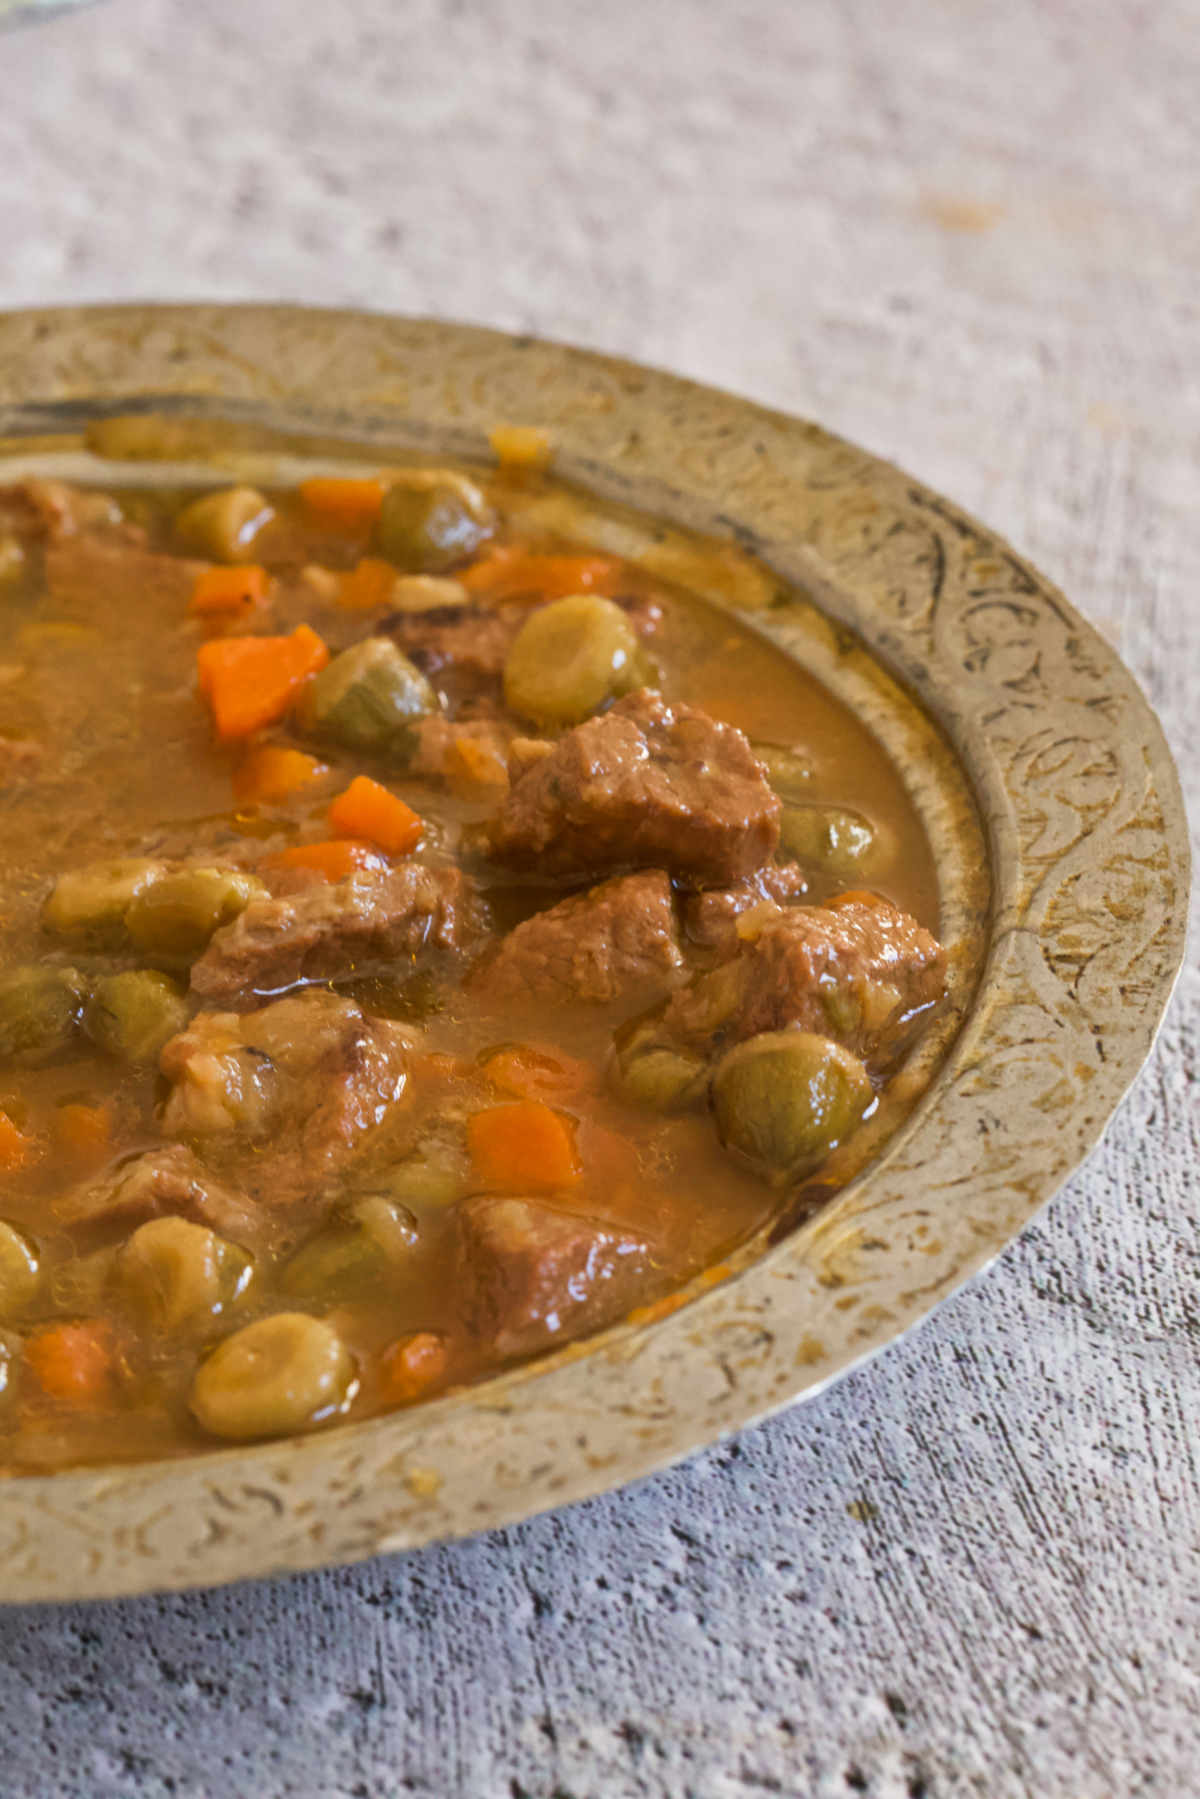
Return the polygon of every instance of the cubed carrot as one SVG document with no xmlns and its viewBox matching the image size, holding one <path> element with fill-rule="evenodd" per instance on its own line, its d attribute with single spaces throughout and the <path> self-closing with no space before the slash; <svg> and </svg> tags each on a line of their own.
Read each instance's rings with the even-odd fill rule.
<svg viewBox="0 0 1200 1799">
<path fill-rule="evenodd" d="M 243 615 L 265 600 L 269 590 L 270 578 L 266 569 L 259 565 L 246 564 L 232 566 L 214 565 L 201 570 L 196 576 L 190 603 L 191 614 L 204 617 L 223 617 Z"/>
<path fill-rule="evenodd" d="M 529 1043 L 504 1044 L 481 1057 L 483 1071 L 489 1081 L 501 1091 L 519 1098 L 548 1102 L 565 1100 L 594 1089 L 599 1078 L 592 1066 L 559 1050 Z"/>
<path fill-rule="evenodd" d="M 525 598 L 538 602 L 581 592 L 611 595 L 620 591 L 625 572 L 619 559 L 602 555 L 538 554 L 517 551 L 502 546 L 469 566 L 456 577 L 470 592 L 494 603 Z"/>
<path fill-rule="evenodd" d="M 363 558 L 354 568 L 343 575 L 338 588 L 338 604 L 350 610 L 366 610 L 377 609 L 391 605 L 398 572 L 391 563 L 375 558 Z"/>
<path fill-rule="evenodd" d="M 380 513 L 384 491 L 383 483 L 375 477 L 312 477 L 299 483 L 299 492 L 306 511 L 321 525 L 348 531 L 367 530 L 374 524 Z"/>
<path fill-rule="evenodd" d="M 320 637 L 308 626 L 301 624 L 289 636 L 244 636 L 213 639 L 200 647 L 197 658 L 199 687 L 211 708 L 219 737 L 225 741 L 243 738 L 283 718 L 304 683 L 329 662 L 329 651 Z"/>
<path fill-rule="evenodd" d="M 27 1338 L 25 1345 L 25 1364 L 44 1392 L 50 1397 L 79 1408 L 101 1406 L 112 1396 L 116 1371 L 116 1346 L 111 1325 L 105 1319 L 89 1319 L 46 1327 Z"/>
<path fill-rule="evenodd" d="M 406 1333 L 386 1348 L 380 1358 L 378 1374 L 379 1397 L 385 1405 L 398 1405 L 415 1401 L 444 1375 L 448 1360 L 448 1347 L 442 1334 L 426 1331 Z"/>
<path fill-rule="evenodd" d="M 347 836 L 366 840 L 395 855 L 406 854 L 415 848 L 422 835 L 423 823 L 419 815 L 401 799 L 379 783 L 361 774 L 330 805 L 328 815 L 332 829 Z"/>
<path fill-rule="evenodd" d="M 538 1101 L 520 1101 L 478 1111 L 467 1121 L 468 1148 L 477 1178 L 488 1190 L 518 1194 L 553 1191 L 578 1184 L 582 1174 L 572 1123 L 558 1112 Z"/>
<path fill-rule="evenodd" d="M 508 784 L 507 762 L 492 747 L 471 737 L 460 735 L 451 744 L 446 752 L 445 763 L 447 777 L 456 785 L 502 787 Z"/>
<path fill-rule="evenodd" d="M 373 845 L 360 841 L 341 839 L 293 846 L 264 858 L 264 868 L 308 870 L 328 882 L 335 883 L 360 872 L 375 872 L 387 868 L 386 860 Z"/>
<path fill-rule="evenodd" d="M 14 1170 L 27 1165 L 34 1160 L 37 1152 L 34 1140 L 20 1129 L 6 1111 L 0 1109 L 0 1169 Z"/>
<path fill-rule="evenodd" d="M 301 751 L 279 745 L 267 744 L 251 750 L 233 775 L 232 782 L 235 798 L 241 804 L 268 804 L 281 801 L 319 782 L 329 771 L 328 765 Z"/>
<path fill-rule="evenodd" d="M 59 1107 L 54 1119 L 54 1134 L 63 1149 L 75 1157 L 88 1160 L 102 1160 L 112 1151 L 112 1116 L 108 1106 L 71 1102 Z"/>
</svg>

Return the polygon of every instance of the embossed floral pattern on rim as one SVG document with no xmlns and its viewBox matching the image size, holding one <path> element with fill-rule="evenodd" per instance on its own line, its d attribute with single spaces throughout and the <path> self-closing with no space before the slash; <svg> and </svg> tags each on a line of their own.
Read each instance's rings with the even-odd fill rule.
<svg viewBox="0 0 1200 1799">
<path fill-rule="evenodd" d="M 282 307 L 191 306 L 43 310 L 0 316 L 0 439 L 53 433 L 64 409 L 151 396 L 224 410 L 273 408 L 469 455 L 498 420 L 538 424 L 551 430 L 566 473 L 600 493 L 735 538 L 816 597 L 826 615 L 853 629 L 919 700 L 954 745 L 986 828 L 994 887 L 986 968 L 964 1027 L 915 1116 L 832 1205 L 724 1285 L 654 1325 L 618 1328 L 597 1341 L 424 1408 L 310 1438 L 171 1461 L 10 1480 L 0 1490 L 5 1599 L 77 1598 L 203 1584 L 368 1556 L 510 1521 L 635 1478 L 815 1390 L 907 1329 L 1000 1251 L 1088 1153 L 1150 1050 L 1182 958 L 1189 876 L 1186 824 L 1177 778 L 1156 720 L 1119 658 L 1044 579 L 984 528 L 896 469 L 811 425 L 652 370 L 552 344 L 443 323 Z M 964 863 L 960 894 L 984 891 Z M 955 841 L 979 844 L 965 821 Z"/>
</svg>

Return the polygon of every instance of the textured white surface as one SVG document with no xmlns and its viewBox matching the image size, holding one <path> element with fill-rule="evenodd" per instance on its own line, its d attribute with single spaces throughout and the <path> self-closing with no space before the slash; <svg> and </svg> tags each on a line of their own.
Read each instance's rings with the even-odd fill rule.
<svg viewBox="0 0 1200 1799">
<path fill-rule="evenodd" d="M 0 36 L 0 305 L 104 298 L 283 297 L 457 316 L 559 336 L 645 358 L 812 416 L 904 464 L 995 524 L 1067 590 L 1121 648 L 1162 713 L 1196 809 L 1200 762 L 1192 729 L 1200 654 L 1200 22 L 1193 1 L 1056 0 L 726 5 L 348 0 L 338 8 L 268 0 L 111 0 L 95 10 Z M 198 1596 L 0 1614 L 0 1786 L 14 1794 L 478 1795 L 506 1799 L 777 1793 L 881 1799 L 1105 1799 L 1200 1792 L 1200 1239 L 1198 1233 L 1200 971 L 1192 961 L 1153 1064 L 1085 1172 L 992 1271 L 911 1339 L 816 1402 L 633 1490 L 467 1544 L 352 1570 Z"/>
</svg>

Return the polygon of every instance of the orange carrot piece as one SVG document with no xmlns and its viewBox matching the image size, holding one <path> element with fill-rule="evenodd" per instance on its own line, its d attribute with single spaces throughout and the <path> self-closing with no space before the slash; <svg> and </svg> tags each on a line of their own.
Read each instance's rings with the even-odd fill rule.
<svg viewBox="0 0 1200 1799">
<path fill-rule="evenodd" d="M 103 1405 L 111 1396 L 114 1381 L 116 1356 L 112 1328 L 105 1319 L 91 1319 L 50 1326 L 28 1337 L 25 1346 L 25 1365 L 48 1396 L 80 1408 Z"/>
<path fill-rule="evenodd" d="M 350 531 L 369 529 L 379 517 L 384 491 L 384 484 L 374 477 L 312 477 L 299 483 L 299 493 L 306 509 L 318 523 L 334 528 Z"/>
<path fill-rule="evenodd" d="M 578 1184 L 582 1173 L 570 1121 L 539 1101 L 519 1101 L 476 1112 L 467 1123 L 468 1148 L 477 1178 L 487 1189 L 518 1194 L 553 1191 Z"/>
<path fill-rule="evenodd" d="M 192 614 L 204 617 L 246 614 L 267 598 L 271 578 L 261 565 L 246 564 L 233 566 L 214 565 L 203 569 L 196 576 L 189 608 Z"/>
<path fill-rule="evenodd" d="M 365 842 L 342 839 L 293 846 L 264 858 L 263 866 L 267 868 L 305 870 L 311 871 L 327 882 L 335 883 L 359 872 L 372 872 L 386 869 L 387 861 L 374 846 Z"/>
<path fill-rule="evenodd" d="M 474 786 L 507 786 L 509 777 L 506 761 L 486 744 L 465 736 L 459 736 L 448 748 L 445 760 L 446 774 L 453 783 Z"/>
<path fill-rule="evenodd" d="M 537 427 L 502 425 L 493 429 L 489 435 L 490 446 L 502 468 L 525 471 L 543 469 L 550 463 L 553 445 L 547 432 Z"/>
<path fill-rule="evenodd" d="M 26 1165 L 35 1158 L 36 1147 L 32 1139 L 21 1131 L 6 1111 L 0 1110 L 0 1170 L 14 1170 Z"/>
<path fill-rule="evenodd" d="M 413 1402 L 444 1374 L 448 1359 L 447 1343 L 440 1334 L 427 1331 L 406 1333 L 382 1352 L 379 1367 L 379 1395 L 383 1404 L 396 1405 Z"/>
<path fill-rule="evenodd" d="M 217 638 L 201 646 L 197 655 L 199 687 L 211 708 L 219 737 L 226 741 L 245 737 L 284 717 L 302 684 L 327 664 L 330 653 L 321 638 L 308 625 L 301 625 L 288 636 L 246 636 Z"/>
<path fill-rule="evenodd" d="M 269 743 L 250 751 L 232 777 L 233 793 L 238 802 L 245 804 L 278 802 L 313 785 L 329 772 L 328 765 L 301 751 Z"/>
<path fill-rule="evenodd" d="M 422 835 L 424 821 L 404 801 L 377 782 L 360 774 L 330 805 L 328 815 L 332 829 L 348 837 L 365 839 L 392 854 L 406 854 L 415 848 Z"/>
<path fill-rule="evenodd" d="M 481 1058 L 483 1071 L 489 1081 L 501 1091 L 522 1099 L 550 1102 L 572 1098 L 596 1088 L 598 1076 L 591 1066 L 558 1050 L 528 1043 L 501 1045 Z"/>
<path fill-rule="evenodd" d="M 579 592 L 610 595 L 621 591 L 623 566 L 616 558 L 595 555 L 515 553 L 502 547 L 469 566 L 456 577 L 470 592 L 493 602 L 528 597 L 539 602 Z"/>
<path fill-rule="evenodd" d="M 55 1119 L 55 1136 L 64 1149 L 78 1157 L 93 1160 L 104 1159 L 112 1150 L 112 1117 L 108 1106 L 72 1102 L 59 1107 Z"/>
<path fill-rule="evenodd" d="M 354 610 L 376 609 L 390 605 L 398 571 L 391 563 L 375 558 L 363 558 L 354 569 L 342 575 L 338 591 L 338 602 L 342 607 Z"/>
</svg>

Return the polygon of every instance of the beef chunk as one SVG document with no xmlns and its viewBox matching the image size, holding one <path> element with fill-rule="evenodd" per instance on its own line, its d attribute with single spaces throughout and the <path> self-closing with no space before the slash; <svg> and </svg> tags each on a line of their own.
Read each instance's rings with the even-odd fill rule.
<svg viewBox="0 0 1200 1799">
<path fill-rule="evenodd" d="M 412 1034 L 393 1022 L 365 1016 L 356 1004 L 321 988 L 284 998 L 252 1013 L 202 1012 L 163 1048 L 159 1066 L 172 1087 L 162 1115 L 165 1133 L 199 1141 L 208 1160 L 235 1168 L 245 1192 L 271 1206 L 281 1206 L 318 1191 L 388 1122 L 405 1093 Z"/>
<path fill-rule="evenodd" d="M 505 938 L 482 983 L 488 997 L 524 997 L 539 1000 L 610 1002 L 631 991 L 652 997 L 683 965 L 669 879 L 662 871 L 652 870 L 614 879 L 565 900 L 521 923 Z"/>
<path fill-rule="evenodd" d="M 120 508 L 109 496 L 50 479 L 30 478 L 0 489 L 0 528 L 12 529 L 20 536 L 57 542 L 83 532 L 107 532 L 115 534 L 117 541 L 132 544 L 144 543 L 144 534 L 140 528 L 123 521 Z"/>
<path fill-rule="evenodd" d="M 400 612 L 388 616 L 379 626 L 416 666 L 431 677 L 451 666 L 457 680 L 474 679 L 483 683 L 500 677 L 509 648 L 528 611 L 524 607 L 442 606 L 421 612 Z"/>
<path fill-rule="evenodd" d="M 738 932 L 739 922 L 748 912 L 797 902 L 808 890 L 808 881 L 798 865 L 769 863 L 752 875 L 728 887 L 704 890 L 687 897 L 682 908 L 686 939 L 701 948 L 718 950 L 727 956 L 735 951 L 740 940 Z"/>
<path fill-rule="evenodd" d="M 380 874 L 360 874 L 338 883 L 311 885 L 299 892 L 256 899 L 232 923 L 219 929 L 191 971 L 192 990 L 206 1000 L 228 1001 L 243 993 L 276 993 L 303 982 L 322 981 L 371 971 L 371 964 L 416 964 L 418 959 L 439 953 L 452 954 L 467 948 L 482 922 L 481 908 L 466 878 L 455 868 L 408 862 Z"/>
<path fill-rule="evenodd" d="M 946 964 L 945 951 L 912 917 L 883 901 L 862 900 L 831 908 L 798 906 L 779 910 L 743 941 L 731 961 L 699 975 L 672 996 L 654 1027 L 654 1039 L 703 1057 L 762 1032 L 794 1027 L 835 1038 L 860 1054 L 885 1055 L 903 1039 L 905 1020 L 943 997 Z"/>
<path fill-rule="evenodd" d="M 124 1222 L 131 1224 L 159 1215 L 181 1215 L 205 1225 L 234 1240 L 248 1244 L 256 1235 L 255 1207 L 242 1194 L 218 1181 L 185 1144 L 173 1143 L 141 1153 L 126 1161 L 101 1181 L 82 1188 L 56 1202 L 55 1215 L 65 1224 Z"/>
<path fill-rule="evenodd" d="M 685 704 L 668 705 L 659 693 L 642 689 L 564 735 L 552 752 L 520 770 L 490 830 L 490 852 L 501 861 L 558 877 L 655 864 L 701 884 L 729 883 L 751 874 L 772 854 L 778 842 L 781 805 L 742 733 Z"/>
<path fill-rule="evenodd" d="M 459 1304 L 467 1326 L 502 1356 L 528 1354 L 614 1321 L 638 1301 L 652 1272 L 649 1247 L 643 1240 L 599 1221 L 519 1198 L 474 1198 L 461 1203 L 456 1214 L 456 1275 Z"/>
</svg>

